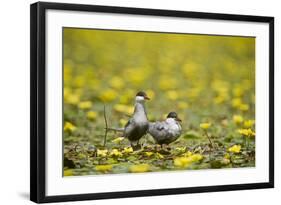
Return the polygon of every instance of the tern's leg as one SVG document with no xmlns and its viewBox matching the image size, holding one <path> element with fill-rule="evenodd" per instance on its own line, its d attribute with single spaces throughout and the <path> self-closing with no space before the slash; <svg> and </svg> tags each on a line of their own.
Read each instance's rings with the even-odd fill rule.
<svg viewBox="0 0 281 205">
<path fill-rule="evenodd" d="M 167 151 L 171 150 L 170 146 L 167 144 L 162 144 L 161 146 L 162 150 Z"/>
<path fill-rule="evenodd" d="M 131 148 L 132 147 L 134 151 L 142 149 L 141 148 L 141 144 L 140 146 L 139 142 L 138 140 L 136 145 L 135 146 L 132 142 L 131 144 Z"/>
</svg>

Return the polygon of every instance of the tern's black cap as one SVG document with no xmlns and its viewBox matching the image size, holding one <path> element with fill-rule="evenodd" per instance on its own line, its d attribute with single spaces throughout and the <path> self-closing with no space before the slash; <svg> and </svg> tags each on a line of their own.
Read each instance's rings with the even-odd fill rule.
<svg viewBox="0 0 281 205">
<path fill-rule="evenodd" d="M 175 112 L 170 112 L 167 116 L 167 118 L 177 118 L 177 113 Z"/>
<path fill-rule="evenodd" d="M 177 121 L 181 122 L 181 121 L 180 117 L 179 119 L 177 113 L 175 112 L 170 112 L 167 116 L 167 118 L 172 118 L 176 120 Z"/>
<path fill-rule="evenodd" d="M 140 91 L 135 95 L 138 96 L 143 96 L 143 97 L 147 96 L 145 92 L 144 91 Z"/>
</svg>

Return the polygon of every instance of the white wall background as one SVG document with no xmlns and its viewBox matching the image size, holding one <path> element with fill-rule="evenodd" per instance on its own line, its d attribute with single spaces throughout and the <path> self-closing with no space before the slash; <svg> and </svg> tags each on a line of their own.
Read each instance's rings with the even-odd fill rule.
<svg viewBox="0 0 281 205">
<path fill-rule="evenodd" d="M 11 0 L 1 2 L 0 11 L 0 121 L 0 204 L 32 204 L 29 200 L 29 4 L 35 2 L 30 0 Z M 82 1 L 74 0 L 60 0 L 61 2 L 124 6 L 194 11 L 225 13 L 256 15 L 266 15 L 275 17 L 275 91 L 275 122 L 276 128 L 275 133 L 275 145 L 276 149 L 275 154 L 276 189 L 242 191 L 211 193 L 170 196 L 152 197 L 134 198 L 77 202 L 70 202 L 66 204 L 136 204 L 187 204 L 225 204 L 229 205 L 236 204 L 264 204 L 269 202 L 280 201 L 281 187 L 281 167 L 280 158 L 281 154 L 280 145 L 281 126 L 279 125 L 281 117 L 280 107 L 281 101 L 281 94 L 280 90 L 281 86 L 281 72 L 278 68 L 281 64 L 279 56 L 281 48 L 279 35 L 281 37 L 281 16 L 279 0 L 233 0 L 229 1 L 221 0 L 198 0 L 194 1 L 182 0 L 165 1 L 161 0 L 118 0 L 118 2 L 113 0 L 86 0 Z"/>
</svg>

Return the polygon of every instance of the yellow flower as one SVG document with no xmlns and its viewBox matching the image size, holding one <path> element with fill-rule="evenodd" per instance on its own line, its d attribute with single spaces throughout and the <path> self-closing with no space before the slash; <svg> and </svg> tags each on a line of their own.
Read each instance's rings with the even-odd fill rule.
<svg viewBox="0 0 281 205">
<path fill-rule="evenodd" d="M 237 124 L 239 124 L 243 122 L 243 117 L 239 115 L 234 115 L 233 117 L 233 121 Z"/>
<path fill-rule="evenodd" d="M 73 81 L 73 84 L 78 87 L 83 87 L 84 86 L 86 82 L 84 76 L 76 76 Z"/>
<path fill-rule="evenodd" d="M 112 142 L 117 143 L 119 143 L 124 140 L 124 137 L 118 137 L 113 140 L 112 141 Z"/>
<path fill-rule="evenodd" d="M 87 114 L 87 118 L 91 120 L 95 120 L 97 117 L 97 113 L 93 111 L 88 111 Z"/>
<path fill-rule="evenodd" d="M 145 68 L 131 68 L 127 70 L 126 75 L 128 81 L 132 83 L 132 84 L 137 86 L 138 85 L 139 85 L 144 82 L 149 75 L 149 69 Z"/>
<path fill-rule="evenodd" d="M 250 128 L 254 125 L 255 121 L 253 120 L 245 120 L 244 123 L 244 127 L 246 128 Z"/>
<path fill-rule="evenodd" d="M 184 152 L 183 156 L 188 157 L 192 156 L 194 154 L 190 151 L 189 151 L 185 153 Z"/>
<path fill-rule="evenodd" d="M 201 123 L 200 126 L 202 129 L 207 130 L 211 125 L 211 123 Z"/>
<path fill-rule="evenodd" d="M 111 79 L 109 82 L 112 87 L 118 89 L 122 89 L 124 86 L 124 82 L 122 78 L 116 76 L 112 78 Z"/>
<path fill-rule="evenodd" d="M 122 127 L 125 127 L 126 123 L 127 125 L 128 120 L 122 119 L 120 119 L 119 122 Z"/>
<path fill-rule="evenodd" d="M 114 105 L 113 109 L 118 112 L 123 113 L 129 115 L 133 114 L 134 110 L 134 107 L 132 106 L 125 105 L 121 104 L 118 104 Z"/>
<path fill-rule="evenodd" d="M 232 101 L 232 105 L 234 108 L 238 108 L 242 103 L 242 102 L 241 98 L 233 98 Z"/>
<path fill-rule="evenodd" d="M 229 153 L 226 153 L 224 156 L 225 159 L 230 159 L 230 157 Z"/>
<path fill-rule="evenodd" d="M 175 166 L 184 168 L 189 166 L 191 163 L 191 159 L 188 157 L 178 157 L 174 159 L 174 164 Z"/>
<path fill-rule="evenodd" d="M 249 109 L 249 105 L 244 103 L 240 105 L 239 108 L 241 111 L 248 111 Z"/>
<path fill-rule="evenodd" d="M 129 171 L 135 173 L 141 173 L 150 171 L 150 166 L 147 164 L 140 164 L 138 165 L 132 165 L 129 167 Z"/>
<path fill-rule="evenodd" d="M 243 95 L 244 90 L 240 87 L 235 87 L 232 91 L 234 96 L 237 96 L 238 97 Z"/>
<path fill-rule="evenodd" d="M 200 154 L 192 154 L 190 157 L 192 162 L 196 162 L 201 160 L 202 158 L 203 160 L 203 156 Z"/>
<path fill-rule="evenodd" d="M 188 108 L 189 106 L 189 104 L 183 101 L 179 101 L 177 104 L 177 105 L 179 109 L 183 109 L 183 110 Z"/>
<path fill-rule="evenodd" d="M 68 170 L 64 170 L 64 176 L 73 176 L 73 171 L 70 169 L 66 169 Z"/>
<path fill-rule="evenodd" d="M 78 94 L 74 94 L 70 93 L 71 94 L 65 94 L 64 99 L 66 103 L 73 104 L 74 105 L 78 103 L 80 99 L 80 96 Z"/>
<path fill-rule="evenodd" d="M 167 92 L 167 98 L 171 100 L 177 100 L 179 96 L 177 92 L 173 90 L 171 90 Z"/>
<path fill-rule="evenodd" d="M 113 166 L 111 165 L 96 165 L 95 168 L 96 171 L 106 172 L 111 171 Z"/>
<path fill-rule="evenodd" d="M 92 106 L 92 102 L 90 101 L 83 101 L 79 103 L 78 106 L 80 109 L 90 109 Z"/>
<path fill-rule="evenodd" d="M 97 156 L 102 157 L 106 157 L 108 152 L 108 150 L 104 149 L 106 150 L 99 150 L 98 148 L 97 152 Z"/>
<path fill-rule="evenodd" d="M 247 137 L 251 137 L 255 136 L 255 132 L 253 131 L 249 128 L 250 129 L 239 129 L 238 132 L 239 133 L 242 135 L 246 136 Z"/>
<path fill-rule="evenodd" d="M 114 149 L 110 152 L 110 156 L 119 157 L 121 157 L 123 155 L 118 149 Z"/>
<path fill-rule="evenodd" d="M 154 153 L 152 152 L 145 152 L 145 155 L 148 157 L 152 156 Z"/>
<path fill-rule="evenodd" d="M 234 145 L 228 149 L 229 152 L 238 153 L 240 152 L 241 148 L 241 146 L 239 145 Z"/>
<path fill-rule="evenodd" d="M 178 157 L 174 159 L 174 165 L 178 167 L 186 168 L 187 167 L 192 163 L 197 162 L 203 159 L 203 156 L 200 154 L 191 154 L 190 156 Z"/>
<path fill-rule="evenodd" d="M 136 95 L 135 94 L 135 90 L 131 89 L 126 89 L 126 91 L 125 89 L 123 93 L 122 91 L 122 95 L 120 92 L 119 97 L 119 99 L 121 104 L 127 104 L 131 102 L 132 98 L 132 96 Z"/>
<path fill-rule="evenodd" d="M 223 95 L 219 95 L 214 98 L 214 103 L 216 104 L 220 104 L 226 101 L 227 97 L 228 96 Z"/>
<path fill-rule="evenodd" d="M 117 95 L 118 95 L 116 91 L 112 89 L 106 89 L 108 90 L 104 90 L 99 96 L 100 99 L 104 102 L 110 102 L 116 99 Z"/>
<path fill-rule="evenodd" d="M 69 122 L 65 122 L 64 127 L 64 131 L 71 131 L 71 132 L 76 130 L 77 129 L 76 126 Z"/>
<path fill-rule="evenodd" d="M 163 75 L 164 76 L 161 76 L 159 81 L 158 84 L 159 88 L 162 90 L 167 90 L 176 88 L 177 84 L 177 80 L 175 78 L 171 78 L 171 76 L 167 76 Z"/>
<path fill-rule="evenodd" d="M 127 153 L 125 154 L 132 153 L 133 152 L 133 148 L 131 147 L 126 147 L 123 149 L 123 153 Z"/>
</svg>

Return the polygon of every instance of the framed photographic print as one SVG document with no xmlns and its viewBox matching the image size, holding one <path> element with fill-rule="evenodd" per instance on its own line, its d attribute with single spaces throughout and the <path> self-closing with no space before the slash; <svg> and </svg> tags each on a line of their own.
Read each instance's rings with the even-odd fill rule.
<svg viewBox="0 0 281 205">
<path fill-rule="evenodd" d="M 31 187 L 31 200 L 38 203 L 47 202 L 116 198 L 233 190 L 268 188 L 274 187 L 274 29 L 274 17 L 221 14 L 165 10 L 40 2 L 31 5 Z"/>
</svg>

